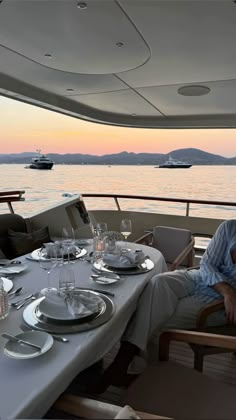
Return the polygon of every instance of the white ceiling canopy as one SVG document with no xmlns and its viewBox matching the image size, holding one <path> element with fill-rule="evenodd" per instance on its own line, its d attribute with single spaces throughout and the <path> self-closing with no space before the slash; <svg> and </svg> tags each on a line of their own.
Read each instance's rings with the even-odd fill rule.
<svg viewBox="0 0 236 420">
<path fill-rule="evenodd" d="M 0 5 L 0 94 L 90 121 L 117 125 L 155 128 L 236 127 L 236 53 L 235 49 L 236 29 L 236 3 L 230 0 L 88 0 L 82 2 L 74 0 L 1 0 Z"/>
</svg>

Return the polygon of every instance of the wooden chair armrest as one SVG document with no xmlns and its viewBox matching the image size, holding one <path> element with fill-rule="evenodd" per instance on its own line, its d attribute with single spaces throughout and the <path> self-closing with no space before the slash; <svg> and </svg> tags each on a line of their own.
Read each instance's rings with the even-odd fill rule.
<svg viewBox="0 0 236 420">
<path fill-rule="evenodd" d="M 193 252 L 194 240 L 193 238 L 191 241 L 183 250 L 175 259 L 172 263 L 171 265 L 171 269 L 172 271 L 176 269 L 186 257 L 190 252 Z"/>
<path fill-rule="evenodd" d="M 192 266 L 188 268 L 187 267 L 187 271 L 190 271 L 194 269 L 200 269 L 200 265 L 195 265 L 197 266 Z"/>
<path fill-rule="evenodd" d="M 152 232 L 147 232 L 136 240 L 133 242 L 147 245 L 150 245 L 152 241 L 153 236 Z"/>
<path fill-rule="evenodd" d="M 113 419 L 117 415 L 121 408 L 120 406 L 86 398 L 81 397 L 70 394 L 64 394 L 57 400 L 53 407 L 54 409 L 59 410 L 65 413 L 70 414 L 79 418 L 90 419 Z M 166 417 L 159 416 L 151 414 L 138 411 L 134 410 L 141 418 L 146 419 L 166 419 Z"/>
<path fill-rule="evenodd" d="M 207 318 L 209 315 L 220 310 L 224 309 L 224 299 L 222 299 L 213 302 L 207 305 L 202 309 L 199 312 L 197 318 L 196 325 L 196 329 L 200 331 L 205 329 Z"/>
<path fill-rule="evenodd" d="M 220 348 L 227 349 L 234 351 L 236 350 L 236 336 L 228 336 L 208 333 L 202 332 L 183 330 L 169 330 L 162 333 L 160 337 L 159 348 L 159 359 L 162 361 L 167 361 L 169 357 L 169 345 L 171 340 L 185 342 L 189 344 L 196 344 L 206 346 L 216 347 Z"/>
</svg>

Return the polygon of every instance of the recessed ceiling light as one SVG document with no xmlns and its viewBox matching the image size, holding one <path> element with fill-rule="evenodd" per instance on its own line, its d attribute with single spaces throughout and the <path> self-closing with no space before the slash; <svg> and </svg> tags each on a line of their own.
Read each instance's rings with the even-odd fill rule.
<svg viewBox="0 0 236 420">
<path fill-rule="evenodd" d="M 210 88 L 206 86 L 198 85 L 186 85 L 188 86 L 183 86 L 178 89 L 178 93 L 181 95 L 186 96 L 202 96 L 207 94 L 210 92 Z"/>
<path fill-rule="evenodd" d="M 121 48 L 122 47 L 125 45 L 121 42 L 117 42 L 116 45 L 116 46 Z"/>
<path fill-rule="evenodd" d="M 74 90 L 75 89 L 69 88 L 67 88 L 66 91 L 73 92 Z"/>
<path fill-rule="evenodd" d="M 52 55 L 47 53 L 43 55 L 46 57 L 49 58 L 53 57 L 52 56 Z"/>
<path fill-rule="evenodd" d="M 87 3 L 83 2 L 79 2 L 77 5 L 78 8 L 81 9 L 86 9 L 87 7 Z"/>
</svg>

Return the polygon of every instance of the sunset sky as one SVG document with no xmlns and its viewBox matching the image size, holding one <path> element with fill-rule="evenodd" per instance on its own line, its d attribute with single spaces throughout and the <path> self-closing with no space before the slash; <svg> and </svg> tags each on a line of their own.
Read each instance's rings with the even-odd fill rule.
<svg viewBox="0 0 236 420">
<path fill-rule="evenodd" d="M 123 151 L 138 153 L 142 152 L 151 153 L 167 153 L 175 149 L 193 147 L 212 153 L 228 157 L 236 157 L 236 129 L 220 130 L 176 130 L 140 129 L 117 127 L 90 123 L 25 104 L 2 97 L 0 97 L 0 112 L 1 118 L 0 141 L 0 153 L 17 153 L 41 149 L 43 153 L 76 153 L 100 155 L 116 153 Z"/>
</svg>

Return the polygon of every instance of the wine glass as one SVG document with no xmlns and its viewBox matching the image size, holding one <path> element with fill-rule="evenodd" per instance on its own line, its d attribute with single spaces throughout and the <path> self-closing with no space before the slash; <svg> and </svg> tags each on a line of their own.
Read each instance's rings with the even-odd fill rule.
<svg viewBox="0 0 236 420">
<path fill-rule="evenodd" d="M 47 271 L 47 287 L 43 288 L 40 292 L 42 296 L 43 295 L 46 296 L 52 292 L 56 292 L 57 290 L 56 288 L 51 286 L 50 282 L 51 276 L 51 270 L 56 266 L 57 262 L 56 255 L 52 255 L 53 248 L 51 248 L 51 252 L 48 256 L 45 248 L 41 248 L 40 252 L 39 253 L 39 262 L 40 266 L 43 270 Z"/>
<path fill-rule="evenodd" d="M 75 236 L 74 229 L 71 227 L 63 227 L 62 230 L 62 244 L 63 248 L 67 253 L 67 261 L 69 264 L 70 260 L 70 255 L 72 252 L 75 245 Z"/>
<path fill-rule="evenodd" d="M 123 236 L 124 236 L 125 240 L 126 242 L 128 237 L 132 232 L 132 223 L 130 219 L 122 219 L 120 226 L 120 231 Z"/>
</svg>

